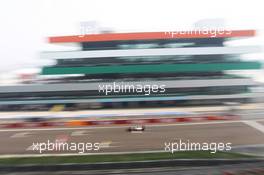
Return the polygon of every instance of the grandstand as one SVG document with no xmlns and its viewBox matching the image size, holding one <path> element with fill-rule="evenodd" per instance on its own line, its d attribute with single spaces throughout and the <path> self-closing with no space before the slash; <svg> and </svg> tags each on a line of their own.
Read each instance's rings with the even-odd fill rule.
<svg viewBox="0 0 264 175">
<path fill-rule="evenodd" d="M 11 86 L 0 86 L 0 102 L 1 110 L 25 110 L 29 109 L 44 110 L 51 108 L 55 105 L 64 105 L 66 110 L 97 108 L 111 108 L 169 106 L 208 105 L 215 105 L 224 104 L 228 102 L 235 102 L 248 103 L 254 101 L 255 98 L 263 98 L 263 94 L 252 92 L 251 89 L 260 85 L 252 79 L 229 73 L 233 71 L 248 70 L 256 70 L 261 69 L 261 64 L 256 61 L 245 61 L 241 59 L 241 54 L 246 54 L 259 52 L 261 48 L 254 46 L 226 46 L 226 41 L 242 39 L 255 36 L 255 30 L 234 30 L 227 34 L 217 34 L 213 37 L 208 34 L 175 32 L 173 36 L 165 32 L 121 33 L 110 33 L 94 34 L 79 36 L 66 36 L 50 37 L 48 41 L 52 44 L 77 43 L 81 46 L 79 51 L 64 51 L 42 52 L 40 56 L 44 59 L 53 59 L 57 62 L 53 65 L 43 67 L 40 75 L 41 79 L 32 84 L 28 84 Z M 111 92 L 107 95 L 100 93 L 99 86 L 112 83 L 125 84 L 132 86 L 139 85 L 158 85 L 157 92 L 148 94 L 147 95 L 142 92 L 135 92 L 125 91 L 125 93 L 115 93 Z M 160 91 L 161 84 L 165 87 L 165 91 Z"/>
</svg>

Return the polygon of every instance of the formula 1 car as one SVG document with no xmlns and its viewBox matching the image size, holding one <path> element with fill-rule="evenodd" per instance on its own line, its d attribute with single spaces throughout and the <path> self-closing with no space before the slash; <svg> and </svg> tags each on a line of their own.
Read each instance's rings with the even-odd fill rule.
<svg viewBox="0 0 264 175">
<path fill-rule="evenodd" d="M 128 132 L 137 132 L 137 131 L 141 132 L 145 131 L 145 126 L 141 125 L 135 125 L 137 126 L 132 126 L 127 129 Z"/>
</svg>

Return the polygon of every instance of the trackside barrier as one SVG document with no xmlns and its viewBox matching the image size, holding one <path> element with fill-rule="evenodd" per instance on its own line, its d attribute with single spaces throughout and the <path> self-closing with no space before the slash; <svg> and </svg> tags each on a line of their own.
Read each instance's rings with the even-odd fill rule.
<svg viewBox="0 0 264 175">
<path fill-rule="evenodd" d="M 29 174 L 41 174 L 39 172 L 53 172 L 51 173 L 57 172 L 60 174 L 59 172 L 77 172 L 92 170 L 105 170 L 136 169 L 151 168 L 156 167 L 160 168 L 165 167 L 203 167 L 218 166 L 231 165 L 238 166 L 242 164 L 251 164 L 261 166 L 264 160 L 254 159 L 215 159 L 173 159 L 175 160 L 169 159 L 171 160 L 165 160 L 143 161 L 145 162 L 140 161 L 136 162 L 110 162 L 106 163 L 72 164 L 67 164 L 35 165 L 0 165 L 0 173 L 3 174 L 14 172 L 24 173 L 25 172 L 32 172 Z M 230 172 L 225 172 L 224 175 L 237 175 L 228 173 Z M 258 175 L 263 175 L 262 173 Z"/>
<path fill-rule="evenodd" d="M 201 116 L 199 117 L 185 117 L 165 118 L 154 118 L 134 119 L 129 119 L 101 120 L 74 120 L 59 122 L 26 122 L 14 123 L 2 124 L 1 123 L 0 128 L 19 128 L 46 127 L 63 127 L 68 126 L 72 127 L 83 126 L 96 126 L 103 125 L 101 126 L 110 125 L 121 125 L 142 124 L 142 125 L 149 124 L 168 123 L 172 123 L 193 122 L 204 122 L 208 121 L 227 120 L 235 120 L 240 118 L 237 116 Z"/>
</svg>

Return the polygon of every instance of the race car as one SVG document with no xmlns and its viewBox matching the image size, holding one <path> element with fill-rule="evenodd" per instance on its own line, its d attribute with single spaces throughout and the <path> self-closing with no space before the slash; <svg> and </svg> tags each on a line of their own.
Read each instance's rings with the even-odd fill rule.
<svg viewBox="0 0 264 175">
<path fill-rule="evenodd" d="M 139 132 L 145 131 L 145 126 L 141 125 L 135 125 L 137 126 L 132 126 L 127 129 L 128 132 L 134 132 L 141 131 Z"/>
</svg>

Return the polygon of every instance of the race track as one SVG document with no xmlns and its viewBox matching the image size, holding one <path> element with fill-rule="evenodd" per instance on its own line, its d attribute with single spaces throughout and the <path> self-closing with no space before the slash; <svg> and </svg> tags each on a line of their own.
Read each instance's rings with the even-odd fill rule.
<svg viewBox="0 0 264 175">
<path fill-rule="evenodd" d="M 242 121 L 218 121 L 214 122 L 192 123 L 148 125 L 145 132 L 130 133 L 126 131 L 128 126 L 86 127 L 70 128 L 62 127 L 58 128 L 12 129 L 0 129 L 0 136 L 1 140 L 0 145 L 0 155 L 31 154 L 41 154 L 32 147 L 33 143 L 47 143 L 48 140 L 55 143 L 65 143 L 100 143 L 100 149 L 97 151 L 93 150 L 84 152 L 87 153 L 124 152 L 145 151 L 161 151 L 165 149 L 164 142 L 178 142 L 179 140 L 200 143 L 206 142 L 210 143 L 214 142 L 219 143 L 232 143 L 232 147 L 234 146 L 264 144 L 264 133 L 263 128 L 264 120 L 250 120 L 250 122 Z M 75 151 L 65 150 L 55 151 L 45 151 L 44 154 L 57 154 L 74 153 L 79 154 Z"/>
</svg>

